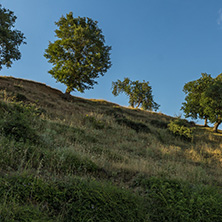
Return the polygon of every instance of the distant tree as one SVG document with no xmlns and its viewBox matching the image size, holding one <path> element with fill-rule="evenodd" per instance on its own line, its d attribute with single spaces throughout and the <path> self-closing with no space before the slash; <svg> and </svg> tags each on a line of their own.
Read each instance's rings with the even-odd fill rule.
<svg viewBox="0 0 222 222">
<path fill-rule="evenodd" d="M 149 87 L 149 82 L 144 82 L 146 81 L 141 82 L 137 81 L 132 81 L 128 78 L 126 78 L 122 81 L 118 80 L 116 82 L 112 82 L 112 92 L 114 96 L 118 96 L 121 93 L 125 93 L 129 98 L 129 103 L 131 107 L 135 107 L 137 108 L 141 106 L 144 110 L 158 110 L 159 106 L 158 104 L 154 102 L 152 93 L 152 89 L 150 85 Z"/>
<path fill-rule="evenodd" d="M 203 93 L 201 97 L 200 103 L 203 108 L 204 106 L 204 112 L 208 117 L 211 123 L 214 123 L 214 128 L 212 129 L 216 132 L 217 132 L 218 128 L 222 121 L 222 74 L 221 74 L 216 78 L 214 79 L 212 84 L 209 85 Z"/>
<path fill-rule="evenodd" d="M 0 71 L 4 65 L 8 68 L 12 66 L 12 61 L 21 59 L 21 54 L 18 48 L 23 42 L 25 45 L 24 38 L 25 40 L 24 34 L 17 30 L 14 30 L 14 24 L 17 18 L 12 11 L 9 10 L 2 7 L 1 3 L 0 6 Z"/>
<path fill-rule="evenodd" d="M 205 106 L 201 105 L 200 101 L 203 93 L 205 92 L 208 87 L 212 84 L 213 80 L 213 79 L 210 74 L 202 73 L 202 77 L 197 80 L 189 82 L 185 84 L 183 90 L 187 96 L 185 97 L 185 101 L 187 102 L 184 102 L 181 109 L 184 111 L 185 115 L 185 117 L 190 117 L 194 119 L 200 118 L 201 119 L 205 119 L 205 123 L 204 126 L 207 126 L 207 120 L 209 116 L 208 115 L 205 111 Z"/>
<path fill-rule="evenodd" d="M 74 18 L 71 12 L 65 16 L 67 17 L 61 17 L 59 21 L 55 23 L 58 27 L 55 31 L 57 39 L 54 43 L 49 43 L 48 49 L 45 50 L 46 53 L 44 55 L 48 60 L 49 62 L 53 64 L 53 68 L 48 72 L 58 81 L 63 83 L 67 86 L 66 93 L 70 95 L 70 91 L 77 90 L 83 93 L 85 89 L 91 89 L 96 82 L 95 79 L 99 77 L 99 75 L 103 76 L 111 66 L 110 57 L 110 53 L 111 47 L 105 45 L 105 39 L 102 33 L 101 29 L 98 28 L 97 23 L 99 22 L 93 20 L 89 18 L 82 17 Z"/>
</svg>

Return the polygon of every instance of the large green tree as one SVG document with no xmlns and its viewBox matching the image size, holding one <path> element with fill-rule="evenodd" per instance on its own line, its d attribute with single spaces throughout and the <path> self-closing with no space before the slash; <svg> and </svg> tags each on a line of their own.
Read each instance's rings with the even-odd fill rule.
<svg viewBox="0 0 222 222">
<path fill-rule="evenodd" d="M 18 30 L 14 29 L 14 24 L 17 18 L 12 11 L 9 10 L 2 7 L 1 3 L 0 6 L 0 71 L 5 65 L 7 68 L 11 67 L 12 63 L 14 60 L 18 60 L 21 58 L 21 54 L 19 50 L 19 46 L 23 43 L 25 43 L 24 38 L 25 40 L 24 34 Z"/>
<path fill-rule="evenodd" d="M 218 129 L 218 128 L 222 121 L 222 78 L 221 73 L 218 77 L 213 80 L 212 84 L 209 85 L 203 93 L 200 100 L 200 104 L 203 108 L 204 106 L 204 111 L 208 117 L 210 121 L 210 122 L 214 123 L 214 127 L 213 129 L 216 133 Z"/>
<path fill-rule="evenodd" d="M 54 43 L 50 42 L 48 47 L 45 51 L 45 56 L 54 67 L 48 72 L 58 81 L 65 84 L 67 86 L 66 93 L 68 94 L 75 89 L 83 93 L 85 89 L 93 88 L 93 85 L 97 83 L 95 79 L 99 77 L 99 75 L 103 76 L 111 66 L 110 55 L 111 46 L 105 46 L 105 38 L 97 24 L 98 22 L 88 18 L 82 17 L 74 18 L 71 11 L 66 17 L 62 16 L 59 21 L 55 23 L 58 27 L 55 31 L 57 39 Z"/>
<path fill-rule="evenodd" d="M 125 93 L 129 98 L 129 102 L 130 106 L 134 108 L 136 105 L 136 109 L 137 108 L 141 106 L 144 110 L 158 110 L 159 106 L 156 102 L 154 102 L 152 93 L 152 89 L 148 82 L 143 81 L 143 82 L 136 81 L 132 81 L 128 78 L 124 78 L 124 80 L 123 81 L 117 80 L 116 82 L 112 82 L 112 92 L 114 96 L 118 96 L 121 93 Z"/>
<path fill-rule="evenodd" d="M 185 115 L 185 117 L 190 117 L 194 119 L 200 118 L 201 119 L 205 119 L 205 123 L 204 126 L 207 126 L 207 120 L 209 116 L 208 115 L 205 111 L 205 106 L 203 106 L 200 102 L 202 95 L 206 90 L 212 83 L 213 81 L 213 79 L 210 74 L 202 73 L 200 78 L 194 81 L 191 81 L 185 84 L 183 90 L 185 93 L 186 94 L 185 101 L 183 104 L 181 109 L 184 111 Z"/>
</svg>

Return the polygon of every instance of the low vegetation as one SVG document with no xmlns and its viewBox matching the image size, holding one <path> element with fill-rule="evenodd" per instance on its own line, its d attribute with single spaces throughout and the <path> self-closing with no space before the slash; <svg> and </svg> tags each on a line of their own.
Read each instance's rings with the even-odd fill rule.
<svg viewBox="0 0 222 222">
<path fill-rule="evenodd" d="M 0 176 L 0 221 L 166 221 L 222 221 L 222 142 L 222 132 L 214 133 L 210 127 L 202 127 L 178 118 L 174 118 L 158 113 L 123 107 L 101 100 L 88 100 L 64 95 L 59 91 L 39 83 L 8 77 L 0 77 Z"/>
<path fill-rule="evenodd" d="M 172 132 L 173 135 L 178 136 L 183 139 L 185 139 L 189 141 L 191 141 L 193 138 L 194 129 L 192 127 L 191 129 L 191 124 L 189 124 L 186 120 L 178 118 L 179 119 L 173 120 L 172 119 L 168 125 L 168 128 L 170 132 Z"/>
</svg>

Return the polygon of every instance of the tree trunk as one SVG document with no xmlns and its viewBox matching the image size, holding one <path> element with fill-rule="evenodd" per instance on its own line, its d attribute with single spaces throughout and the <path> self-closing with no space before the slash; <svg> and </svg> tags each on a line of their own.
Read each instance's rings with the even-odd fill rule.
<svg viewBox="0 0 222 222">
<path fill-rule="evenodd" d="M 218 123 L 217 121 L 214 125 L 213 130 L 214 132 L 218 132 L 218 128 L 221 122 L 220 120 Z"/>
<path fill-rule="evenodd" d="M 68 86 L 65 92 L 66 95 L 70 95 L 71 90 L 70 90 Z"/>
<path fill-rule="evenodd" d="M 140 104 L 139 102 L 138 105 L 137 104 L 136 108 L 139 108 Z"/>
<path fill-rule="evenodd" d="M 136 108 L 140 108 L 139 107 L 142 102 L 140 99 Z"/>
<path fill-rule="evenodd" d="M 207 122 L 207 118 L 205 118 L 205 120 L 204 127 L 208 127 Z"/>
</svg>

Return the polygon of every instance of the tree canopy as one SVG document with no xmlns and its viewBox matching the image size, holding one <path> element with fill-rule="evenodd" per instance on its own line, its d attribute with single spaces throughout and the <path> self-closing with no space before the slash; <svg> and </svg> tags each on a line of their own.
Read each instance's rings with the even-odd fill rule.
<svg viewBox="0 0 222 222">
<path fill-rule="evenodd" d="M 218 127 L 222 121 L 221 116 L 222 118 L 222 73 L 215 78 L 211 77 L 212 76 L 205 73 L 202 73 L 202 77 L 197 80 L 189 82 L 184 86 L 184 91 L 187 95 L 185 99 L 186 102 L 183 105 L 181 109 L 186 113 L 186 117 L 191 117 L 195 119 L 199 118 L 202 119 L 209 119 L 210 123 L 214 123 L 214 131 L 217 131 Z M 206 126 L 206 120 L 205 123 Z"/>
<path fill-rule="evenodd" d="M 105 46 L 105 39 L 100 28 L 98 27 L 97 22 L 89 18 L 83 17 L 74 18 L 71 11 L 66 17 L 62 16 L 59 21 L 54 23 L 59 27 L 55 31 L 57 39 L 54 43 L 50 42 L 48 47 L 45 51 L 45 56 L 54 67 L 48 72 L 58 81 L 65 84 L 67 86 L 66 93 L 69 93 L 74 90 L 82 92 L 86 89 L 91 89 L 96 82 L 95 79 L 99 77 L 99 75 L 103 76 L 111 66 L 110 55 L 111 46 Z"/>
<path fill-rule="evenodd" d="M 14 29 L 14 24 L 17 18 L 12 11 L 9 10 L 2 7 L 1 3 L 0 5 L 0 71 L 5 65 L 7 68 L 11 67 L 12 63 L 14 60 L 18 60 L 21 58 L 21 54 L 18 48 L 22 43 L 26 43 L 24 40 L 25 38 L 23 33 L 19 31 Z"/>
<path fill-rule="evenodd" d="M 212 84 L 209 85 L 203 93 L 200 102 L 200 104 L 203 108 L 204 106 L 204 111 L 208 117 L 210 121 L 210 122 L 215 123 L 214 126 L 214 131 L 217 131 L 218 127 L 222 121 L 222 78 L 215 78 L 212 83 Z"/>
<path fill-rule="evenodd" d="M 183 90 L 187 96 L 185 97 L 185 101 L 187 102 L 184 102 L 181 109 L 184 111 L 185 115 L 185 117 L 190 117 L 194 119 L 200 118 L 201 119 L 205 119 L 205 126 L 207 126 L 207 121 L 208 115 L 207 115 L 204 110 L 206 108 L 200 104 L 200 101 L 202 94 L 211 83 L 212 83 L 213 79 L 210 75 L 206 73 L 202 73 L 200 78 L 194 81 L 189 82 L 185 84 Z"/>
<path fill-rule="evenodd" d="M 152 93 L 152 89 L 148 82 L 144 82 L 146 81 L 144 79 L 143 82 L 136 81 L 132 81 L 128 78 L 124 78 L 124 80 L 123 81 L 117 80 L 116 82 L 112 82 L 112 92 L 114 96 L 118 96 L 121 93 L 125 93 L 129 98 L 129 103 L 131 107 L 136 107 L 137 108 L 141 106 L 143 109 L 148 110 L 158 110 L 159 106 L 156 102 L 154 102 Z"/>
</svg>

